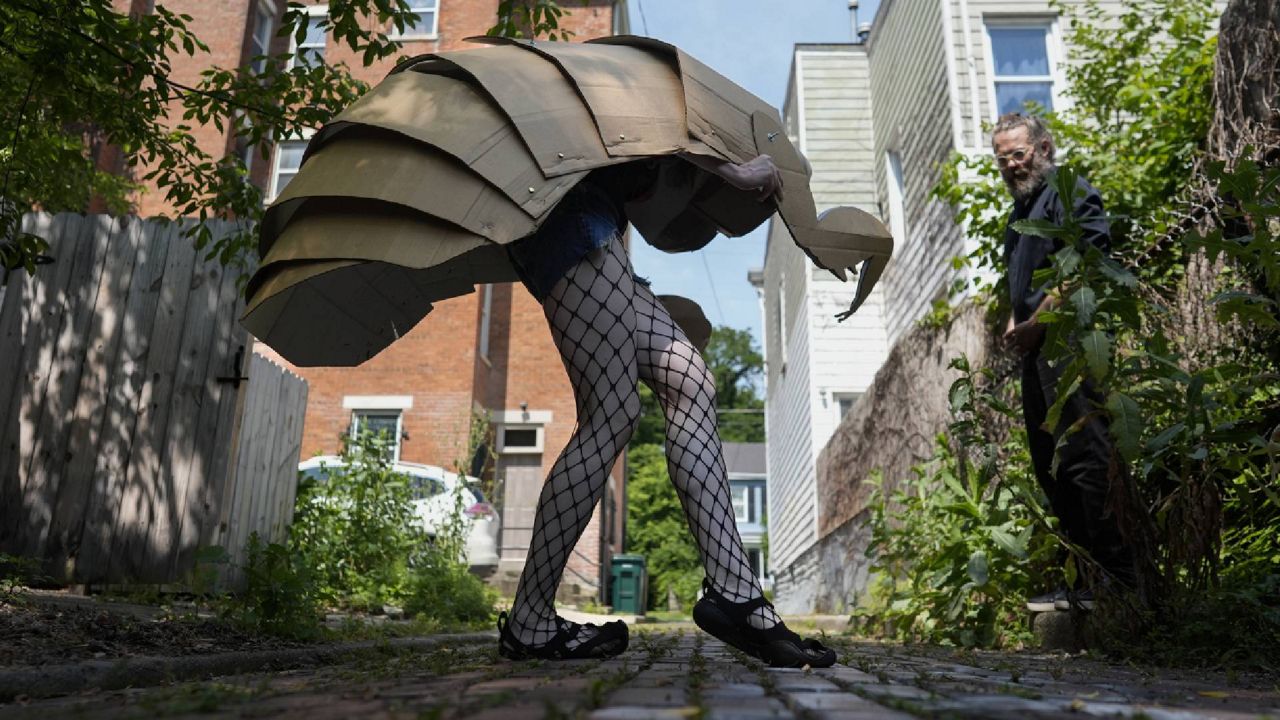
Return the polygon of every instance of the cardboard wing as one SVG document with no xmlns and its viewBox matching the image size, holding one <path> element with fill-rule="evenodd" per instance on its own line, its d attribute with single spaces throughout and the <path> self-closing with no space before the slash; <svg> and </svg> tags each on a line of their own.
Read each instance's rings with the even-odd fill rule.
<svg viewBox="0 0 1280 720">
<path fill-rule="evenodd" d="M 857 307 L 881 273 L 893 243 L 877 220 L 857 211 L 827 213 L 819 220 L 809 188 L 809 168 L 782 131 L 776 110 L 674 46 L 647 38 L 615 37 L 584 44 L 496 41 L 483 48 L 418 56 L 400 64 L 385 81 L 320 130 L 311 141 L 300 168 L 267 211 L 260 228 L 261 265 L 249 283 L 245 326 L 298 365 L 341 365 L 362 363 L 415 325 L 436 302 L 472 291 L 475 283 L 510 281 L 517 277 L 503 246 L 536 231 L 562 199 L 594 168 L 660 157 L 667 183 L 628 204 L 628 214 L 648 239 L 669 252 L 699 248 L 719 232 L 735 236 L 751 231 L 778 210 L 799 245 L 820 265 L 843 277 L 846 268 L 860 267 Z M 765 151 L 773 157 L 785 181 L 781 202 L 764 202 L 679 157 L 697 155 L 723 162 L 744 162 Z M 676 299 L 673 314 L 690 309 Z M 698 309 L 688 323 L 706 321 Z"/>
</svg>

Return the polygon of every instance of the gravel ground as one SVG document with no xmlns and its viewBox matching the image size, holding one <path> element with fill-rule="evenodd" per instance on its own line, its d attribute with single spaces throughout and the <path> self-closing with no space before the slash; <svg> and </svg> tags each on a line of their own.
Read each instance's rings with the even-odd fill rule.
<svg viewBox="0 0 1280 720">
<path fill-rule="evenodd" d="M 173 656 L 234 651 L 278 649 L 303 646 L 299 643 L 242 632 L 230 623 L 216 618 L 198 617 L 192 612 L 102 601 L 59 592 L 29 591 L 10 597 L 0 597 L 0 667 L 36 667 L 96 659 L 113 659 L 138 656 Z"/>
</svg>

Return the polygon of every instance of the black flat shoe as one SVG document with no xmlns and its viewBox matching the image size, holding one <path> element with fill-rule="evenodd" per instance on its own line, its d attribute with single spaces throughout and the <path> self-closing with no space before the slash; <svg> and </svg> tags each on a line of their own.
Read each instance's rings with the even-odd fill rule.
<svg viewBox="0 0 1280 720">
<path fill-rule="evenodd" d="M 610 658 L 619 655 L 628 648 L 629 636 L 626 624 L 620 620 L 614 621 L 600 626 L 590 623 L 582 625 L 556 617 L 557 634 L 545 644 L 534 646 L 523 644 L 509 628 L 508 614 L 502 611 L 498 617 L 497 625 L 499 632 L 499 653 L 502 657 L 513 660 L 536 658 L 557 660 Z M 593 628 L 597 631 L 592 637 L 570 649 L 566 644 L 577 636 L 582 627 Z"/>
<path fill-rule="evenodd" d="M 829 667 L 837 661 L 836 653 L 815 640 L 802 638 L 780 621 L 769 629 L 758 629 L 751 626 L 747 620 L 755 610 L 766 606 L 773 607 L 763 596 L 741 603 L 729 602 L 704 579 L 704 595 L 693 607 L 693 618 L 698 627 L 720 640 L 774 667 L 795 668 L 806 666 L 820 668 Z"/>
</svg>

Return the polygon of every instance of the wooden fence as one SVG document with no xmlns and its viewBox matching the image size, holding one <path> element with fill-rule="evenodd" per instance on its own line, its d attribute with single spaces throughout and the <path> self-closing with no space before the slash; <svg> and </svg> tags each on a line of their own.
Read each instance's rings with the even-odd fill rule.
<svg viewBox="0 0 1280 720">
<path fill-rule="evenodd" d="M 47 573 L 63 581 L 79 583 L 180 582 L 192 567 L 199 547 L 239 541 L 255 529 L 265 538 L 279 539 L 290 517 L 306 392 L 305 382 L 251 353 L 252 339 L 237 321 L 243 306 L 236 270 L 202 259 L 177 225 L 126 217 L 31 214 L 23 229 L 49 239 L 52 263 L 40 266 L 34 277 L 12 273 L 0 309 L 0 552 L 41 559 Z M 215 224 L 215 236 L 231 231 L 230 224 Z"/>
</svg>

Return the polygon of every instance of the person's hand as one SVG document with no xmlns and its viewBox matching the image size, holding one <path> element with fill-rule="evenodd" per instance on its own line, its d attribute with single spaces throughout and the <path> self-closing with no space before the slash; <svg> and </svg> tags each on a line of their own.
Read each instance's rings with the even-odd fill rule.
<svg viewBox="0 0 1280 720">
<path fill-rule="evenodd" d="M 762 154 L 745 163 L 739 164 L 726 163 L 721 169 L 721 175 L 733 186 L 742 190 L 759 189 L 757 200 L 762 202 L 774 196 L 780 202 L 782 198 L 782 176 L 769 154 Z"/>
<path fill-rule="evenodd" d="M 1034 318 L 1015 324 L 1004 334 L 1003 339 L 1006 350 L 1015 352 L 1019 355 L 1024 355 L 1034 350 L 1044 335 L 1045 325 Z"/>
</svg>

